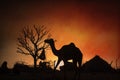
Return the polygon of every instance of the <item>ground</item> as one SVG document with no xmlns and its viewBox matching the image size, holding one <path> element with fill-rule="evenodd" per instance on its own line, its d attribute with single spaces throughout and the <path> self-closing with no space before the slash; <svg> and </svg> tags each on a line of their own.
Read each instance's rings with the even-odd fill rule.
<svg viewBox="0 0 120 80">
<path fill-rule="evenodd" d="M 25 72 L 18 74 L 11 73 L 9 74 L 0 74 L 0 80 L 76 80 L 74 79 L 81 80 L 120 80 L 120 73 L 81 73 L 80 76 L 76 75 L 75 76 L 75 72 L 69 71 L 65 73 L 63 72 L 35 72 L 29 73 Z"/>
</svg>

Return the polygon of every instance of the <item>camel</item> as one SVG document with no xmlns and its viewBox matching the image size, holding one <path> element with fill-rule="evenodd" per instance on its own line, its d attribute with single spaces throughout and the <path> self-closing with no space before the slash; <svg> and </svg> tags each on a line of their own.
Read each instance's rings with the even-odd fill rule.
<svg viewBox="0 0 120 80">
<path fill-rule="evenodd" d="M 73 64 L 77 67 L 77 61 L 79 65 L 80 68 L 81 66 L 82 60 L 82 56 L 83 56 L 80 50 L 79 51 L 79 47 L 78 49 L 74 44 L 75 43 L 71 43 L 68 45 L 64 45 L 61 49 L 57 50 L 55 47 L 55 44 L 53 39 L 47 39 L 46 38 L 45 43 L 48 43 L 50 46 L 54 55 L 58 57 L 58 60 L 56 66 L 54 67 L 55 71 L 57 67 L 62 60 L 63 60 L 65 66 L 66 63 L 67 65 L 68 60 L 72 59 L 73 60 Z"/>
</svg>

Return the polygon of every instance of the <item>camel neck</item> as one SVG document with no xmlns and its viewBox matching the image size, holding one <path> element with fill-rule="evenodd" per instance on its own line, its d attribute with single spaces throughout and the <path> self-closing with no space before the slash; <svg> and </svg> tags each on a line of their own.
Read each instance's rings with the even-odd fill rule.
<svg viewBox="0 0 120 80">
<path fill-rule="evenodd" d="M 57 56 L 58 55 L 58 51 L 55 47 L 55 43 L 50 43 L 50 44 L 53 54 Z"/>
</svg>

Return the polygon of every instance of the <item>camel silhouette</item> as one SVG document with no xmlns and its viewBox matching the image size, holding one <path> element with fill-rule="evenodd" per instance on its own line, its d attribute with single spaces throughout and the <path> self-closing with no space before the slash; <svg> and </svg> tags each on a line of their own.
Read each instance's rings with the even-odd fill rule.
<svg viewBox="0 0 120 80">
<path fill-rule="evenodd" d="M 45 43 L 48 43 L 50 46 L 54 55 L 58 57 L 58 60 L 56 65 L 54 69 L 56 70 L 57 67 L 62 60 L 63 60 L 65 66 L 66 63 L 67 65 L 68 60 L 72 59 L 73 61 L 74 66 L 77 67 L 77 63 L 78 63 L 80 68 L 81 66 L 82 60 L 82 56 L 83 56 L 80 50 L 79 51 L 79 47 L 78 49 L 74 44 L 75 43 L 70 43 L 69 45 L 65 45 L 59 50 L 58 51 L 55 47 L 55 44 L 53 39 L 47 39 L 46 38 Z"/>
</svg>

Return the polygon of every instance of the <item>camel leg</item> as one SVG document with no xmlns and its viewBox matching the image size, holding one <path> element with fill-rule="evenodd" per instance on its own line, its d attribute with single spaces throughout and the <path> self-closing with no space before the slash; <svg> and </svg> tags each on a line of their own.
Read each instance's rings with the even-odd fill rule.
<svg viewBox="0 0 120 80">
<path fill-rule="evenodd" d="M 79 61 L 78 59 L 79 69 L 81 68 L 82 60 L 80 59 Z"/>
<path fill-rule="evenodd" d="M 61 59 L 58 58 L 57 64 L 55 65 L 54 69 L 53 80 L 56 80 L 56 76 L 55 71 L 61 60 Z"/>
<path fill-rule="evenodd" d="M 78 67 L 77 66 L 77 60 L 75 60 L 73 59 L 74 68 Z"/>
<path fill-rule="evenodd" d="M 78 70 L 78 79 L 80 79 L 81 75 L 81 70 L 82 58 L 78 60 L 79 67 Z"/>
<path fill-rule="evenodd" d="M 55 65 L 54 70 L 56 70 L 56 69 L 59 64 L 61 60 L 61 59 L 58 58 L 58 60 L 56 66 Z"/>
<path fill-rule="evenodd" d="M 77 80 L 77 73 L 78 75 L 77 70 L 77 60 L 75 59 L 73 59 L 73 67 L 75 68 L 73 68 L 75 72 L 74 76 L 74 80 Z"/>
<path fill-rule="evenodd" d="M 68 63 L 66 59 L 63 59 L 64 65 L 63 73 L 64 75 L 64 79 L 62 80 L 67 80 L 67 75 L 66 68 L 67 70 L 66 66 L 67 68 L 67 63 Z"/>
</svg>

